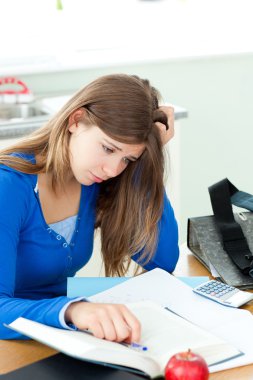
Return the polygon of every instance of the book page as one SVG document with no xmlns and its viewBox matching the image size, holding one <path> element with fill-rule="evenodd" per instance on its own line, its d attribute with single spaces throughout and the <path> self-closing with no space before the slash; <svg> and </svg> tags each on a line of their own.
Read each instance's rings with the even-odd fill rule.
<svg viewBox="0 0 253 380">
<path fill-rule="evenodd" d="M 21 317 L 10 324 L 9 327 L 60 351 L 71 356 L 81 359 L 103 363 L 109 363 L 138 369 L 148 374 L 152 377 L 163 373 L 165 365 L 171 356 L 178 352 L 185 351 L 189 349 L 202 355 L 206 361 L 208 365 L 230 358 L 239 354 L 238 350 L 211 334 L 194 325 L 171 312 L 154 303 L 145 301 L 135 304 L 134 303 L 127 305 L 141 322 L 142 328 L 142 336 L 140 344 L 144 345 L 148 347 L 147 351 L 141 352 L 114 342 L 103 340 L 81 331 L 75 331 L 59 329 L 41 324 Z"/>
<path fill-rule="evenodd" d="M 239 354 L 238 350 L 212 334 L 187 321 L 173 313 L 151 302 L 144 302 L 140 303 L 132 303 L 127 305 L 141 322 L 142 328 L 142 335 L 141 344 L 148 346 L 148 355 L 156 359 L 163 369 L 171 356 L 178 352 L 186 351 L 189 349 L 203 356 L 209 366 L 210 365 L 222 361 Z"/>
<path fill-rule="evenodd" d="M 55 349 L 63 353 L 76 358 L 93 362 L 100 364 L 103 363 L 110 364 L 114 367 L 126 367 L 126 370 L 132 372 L 131 368 L 138 370 L 152 377 L 154 377 L 160 374 L 160 367 L 158 363 L 145 352 L 137 351 L 119 343 L 112 342 L 102 339 L 97 338 L 90 334 L 83 331 L 77 331 L 61 329 L 49 326 L 24 318 L 20 317 L 7 326 Z"/>
</svg>

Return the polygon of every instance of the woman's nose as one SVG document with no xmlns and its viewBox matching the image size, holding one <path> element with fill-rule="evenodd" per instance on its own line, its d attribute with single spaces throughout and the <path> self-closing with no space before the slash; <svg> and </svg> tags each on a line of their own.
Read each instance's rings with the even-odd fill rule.
<svg viewBox="0 0 253 380">
<path fill-rule="evenodd" d="M 103 170 L 109 178 L 115 177 L 121 173 L 124 169 L 123 164 L 123 162 L 115 159 L 111 160 L 107 161 L 109 162 L 104 163 L 103 168 Z"/>
</svg>

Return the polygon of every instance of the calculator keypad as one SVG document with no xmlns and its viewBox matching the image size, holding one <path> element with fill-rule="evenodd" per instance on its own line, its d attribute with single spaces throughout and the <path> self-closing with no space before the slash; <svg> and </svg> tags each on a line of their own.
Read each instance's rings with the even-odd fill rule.
<svg viewBox="0 0 253 380">
<path fill-rule="evenodd" d="M 226 284 L 221 283 L 217 283 L 217 281 L 212 281 L 211 279 L 211 281 L 196 288 L 196 290 L 201 292 L 204 295 L 209 296 L 225 301 L 233 295 L 239 291 L 239 290 Z"/>
</svg>

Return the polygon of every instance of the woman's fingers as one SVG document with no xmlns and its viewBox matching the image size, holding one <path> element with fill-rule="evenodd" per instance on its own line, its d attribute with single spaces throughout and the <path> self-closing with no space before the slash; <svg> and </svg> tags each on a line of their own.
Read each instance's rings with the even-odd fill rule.
<svg viewBox="0 0 253 380">
<path fill-rule="evenodd" d="M 155 123 L 159 130 L 161 135 L 161 139 L 164 146 L 174 135 L 174 108 L 171 106 L 162 106 L 158 108 L 164 112 L 167 116 L 169 128 L 166 131 L 166 126 L 163 124 L 159 122 L 157 122 Z"/>
<path fill-rule="evenodd" d="M 135 316 L 125 305 L 116 305 L 119 307 L 111 313 L 111 318 L 112 318 L 117 336 L 116 341 L 120 342 L 124 341 L 128 343 L 134 342 L 138 342 L 140 340 L 141 330 L 141 324 Z"/>
<path fill-rule="evenodd" d="M 90 330 L 93 334 L 95 336 L 99 338 L 118 342 L 125 341 L 130 343 L 134 341 L 138 342 L 140 340 L 141 330 L 141 326 L 139 321 L 125 305 L 104 304 L 100 304 L 84 302 L 77 302 L 71 304 L 66 311 L 65 318 L 76 326 L 79 330 Z"/>
<path fill-rule="evenodd" d="M 96 325 L 103 330 L 103 338 L 112 341 L 120 342 L 124 341 L 129 343 L 133 342 L 137 342 L 140 340 L 141 330 L 141 326 L 139 321 L 125 305 L 106 305 L 100 304 L 101 309 L 98 310 L 98 316 L 97 314 L 96 324 L 92 323 L 91 329 L 94 335 L 99 337 L 101 337 L 97 335 L 98 331 Z"/>
<path fill-rule="evenodd" d="M 126 306 L 122 305 L 123 309 L 124 318 L 130 331 L 129 332 L 129 342 L 139 342 L 141 337 L 141 324 L 137 318 L 135 316 Z"/>
<path fill-rule="evenodd" d="M 93 334 L 96 337 L 101 339 L 105 339 L 111 341 L 117 341 L 117 336 L 114 325 L 113 321 L 108 316 L 106 312 L 101 312 L 99 318 L 93 320 L 89 323 L 89 329 Z"/>
</svg>

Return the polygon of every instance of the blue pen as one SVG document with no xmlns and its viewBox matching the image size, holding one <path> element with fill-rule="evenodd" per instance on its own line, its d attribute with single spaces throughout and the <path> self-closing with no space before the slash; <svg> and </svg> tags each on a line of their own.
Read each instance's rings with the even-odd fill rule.
<svg viewBox="0 0 253 380">
<path fill-rule="evenodd" d="M 126 346 L 126 347 L 134 349 L 140 351 L 147 351 L 148 349 L 148 347 L 134 342 L 130 343 L 126 343 L 122 342 L 118 344 L 120 344 Z M 86 329 L 84 330 L 80 330 L 78 331 L 82 331 L 91 335 L 93 335 L 92 331 L 88 330 L 90 329 Z"/>
<path fill-rule="evenodd" d="M 123 345 L 130 348 L 141 351 L 147 351 L 148 349 L 148 347 L 142 345 L 134 342 L 130 343 L 120 343 Z"/>
</svg>

